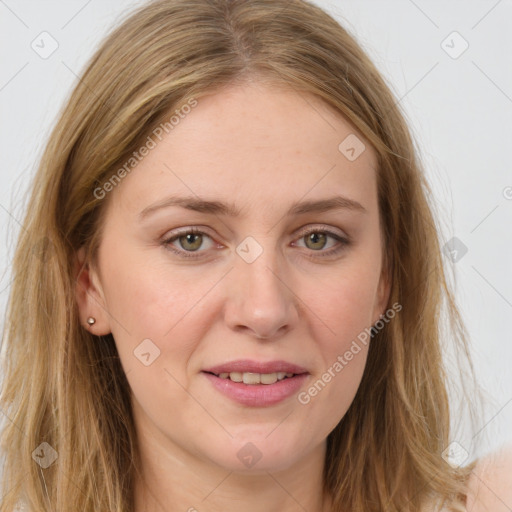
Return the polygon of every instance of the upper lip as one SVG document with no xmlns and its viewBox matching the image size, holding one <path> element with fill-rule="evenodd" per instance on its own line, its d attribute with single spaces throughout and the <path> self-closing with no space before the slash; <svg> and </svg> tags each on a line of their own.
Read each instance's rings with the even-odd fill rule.
<svg viewBox="0 0 512 512">
<path fill-rule="evenodd" d="M 245 373 L 254 373 L 267 374 L 281 372 L 298 374 L 309 373 L 306 369 L 300 366 L 281 360 L 265 362 L 245 359 L 246 360 L 236 360 L 207 368 L 202 371 L 216 374 L 236 372 Z"/>
</svg>

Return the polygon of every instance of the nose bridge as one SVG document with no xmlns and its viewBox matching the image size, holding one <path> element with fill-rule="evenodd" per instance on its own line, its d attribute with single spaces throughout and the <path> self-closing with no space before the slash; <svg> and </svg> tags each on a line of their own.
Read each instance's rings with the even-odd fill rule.
<svg viewBox="0 0 512 512">
<path fill-rule="evenodd" d="M 232 296 L 228 298 L 229 302 L 227 321 L 234 327 L 239 329 L 243 326 L 252 331 L 259 337 L 271 337 L 279 330 L 292 325 L 298 317 L 296 310 L 294 297 L 286 283 L 287 280 L 274 242 L 271 236 L 263 237 L 255 237 L 249 236 L 240 243 L 236 249 L 237 256 L 232 276 L 235 282 Z"/>
<path fill-rule="evenodd" d="M 269 301 L 274 301 L 283 298 L 282 281 L 276 277 L 283 270 L 279 270 L 279 259 L 275 245 L 270 236 L 264 238 L 260 236 L 258 241 L 253 237 L 248 237 L 237 247 L 236 251 L 239 257 L 235 264 L 237 276 L 244 284 L 245 295 L 249 300 L 253 298 L 258 300 L 258 307 L 261 308 L 265 304 L 259 304 L 262 295 Z"/>
</svg>

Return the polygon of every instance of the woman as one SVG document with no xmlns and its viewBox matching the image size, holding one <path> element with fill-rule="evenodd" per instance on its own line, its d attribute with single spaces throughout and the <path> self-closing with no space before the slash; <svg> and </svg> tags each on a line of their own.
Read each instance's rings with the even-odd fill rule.
<svg viewBox="0 0 512 512">
<path fill-rule="evenodd" d="M 445 298 L 460 353 L 468 355 L 462 326 L 444 275 L 436 229 L 427 199 L 427 188 L 407 127 L 391 93 L 355 40 L 321 9 L 302 1 L 158 0 L 138 10 L 108 37 L 89 65 L 52 134 L 41 163 L 14 262 L 14 281 L 8 313 L 5 381 L 1 401 L 11 420 L 2 437 L 6 460 L 2 512 L 19 504 L 29 510 L 135 511 L 254 510 L 365 511 L 479 510 L 497 505 L 477 487 L 503 481 L 495 492 L 506 505 L 506 470 L 488 481 L 496 465 L 462 464 L 450 430 L 446 372 L 441 356 L 440 309 Z"/>
</svg>

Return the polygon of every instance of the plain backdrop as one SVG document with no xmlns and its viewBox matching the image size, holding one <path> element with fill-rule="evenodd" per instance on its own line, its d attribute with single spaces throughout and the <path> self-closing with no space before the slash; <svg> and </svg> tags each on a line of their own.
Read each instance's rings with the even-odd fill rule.
<svg viewBox="0 0 512 512">
<path fill-rule="evenodd" d="M 328 10 L 355 36 L 384 76 L 404 111 L 418 145 L 445 229 L 443 240 L 448 243 L 445 258 L 447 265 L 453 267 L 456 278 L 456 297 L 470 334 L 473 357 L 479 381 L 486 391 L 486 412 L 479 420 L 478 431 L 465 445 L 473 455 L 472 441 L 480 443 L 479 451 L 490 451 L 512 441 L 512 338 L 509 326 L 512 316 L 512 159 L 510 155 L 512 131 L 512 29 L 512 2 L 508 0 L 451 1 L 415 0 L 316 0 L 317 4 Z M 0 307 L 4 313 L 10 287 L 10 264 L 23 213 L 22 197 L 28 188 L 55 117 L 77 81 L 85 63 L 104 36 L 121 17 L 142 2 L 114 0 L 0 0 L 0 155 L 0 208 L 1 254 Z"/>
</svg>

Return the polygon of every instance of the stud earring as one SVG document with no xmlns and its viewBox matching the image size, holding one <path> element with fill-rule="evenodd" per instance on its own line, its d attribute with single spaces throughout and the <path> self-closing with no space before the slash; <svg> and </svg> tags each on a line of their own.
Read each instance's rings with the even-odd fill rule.
<svg viewBox="0 0 512 512">
<path fill-rule="evenodd" d="M 96 322 L 95 318 L 91 317 L 90 316 L 87 320 L 87 323 L 91 326 Z"/>
</svg>

